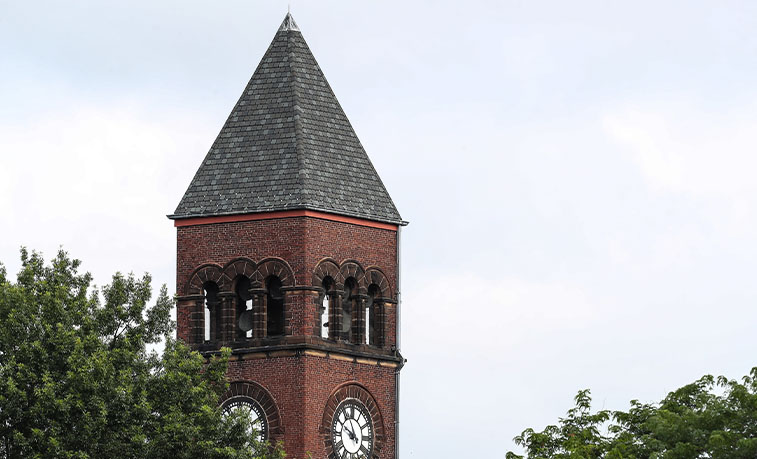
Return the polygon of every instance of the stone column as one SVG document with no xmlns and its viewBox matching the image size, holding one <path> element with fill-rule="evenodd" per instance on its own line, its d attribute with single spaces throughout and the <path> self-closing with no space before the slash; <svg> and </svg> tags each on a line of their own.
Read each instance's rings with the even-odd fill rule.
<svg viewBox="0 0 757 459">
<path fill-rule="evenodd" d="M 337 341 L 343 339 L 342 325 L 343 307 L 342 309 L 344 293 L 335 293 L 331 295 L 331 301 L 330 305 L 331 313 L 330 312 L 331 317 L 329 321 L 329 338 Z"/>
<path fill-rule="evenodd" d="M 191 343 L 197 345 L 204 343 L 204 336 L 205 300 L 203 296 L 195 300 L 195 306 L 193 309 L 190 320 L 190 326 L 192 333 Z"/>
<path fill-rule="evenodd" d="M 188 345 L 192 346 L 200 343 L 197 336 L 195 336 L 196 332 L 194 328 L 194 322 L 196 319 L 197 302 L 204 302 L 204 296 L 192 295 L 177 298 L 177 338 L 182 340 Z M 201 308 L 199 312 L 204 313 Z M 200 319 L 204 318 L 201 315 Z"/>
<path fill-rule="evenodd" d="M 376 322 L 374 325 L 375 333 L 375 341 L 373 345 L 381 348 L 385 347 L 386 340 L 385 335 L 386 325 L 386 311 L 385 302 L 377 297 L 374 301 L 374 305 Z"/>
<path fill-rule="evenodd" d="M 236 295 L 230 292 L 226 292 L 219 294 L 220 305 L 221 311 L 219 315 L 220 321 L 221 322 L 218 328 L 220 337 L 219 338 L 222 344 L 227 344 L 235 340 L 235 331 L 237 327 L 237 320 L 235 306 L 235 299 Z"/>
<path fill-rule="evenodd" d="M 259 288 L 250 290 L 253 300 L 252 310 L 253 312 L 253 328 L 252 339 L 261 339 L 267 337 L 267 314 L 265 300 L 266 294 L 264 289 Z"/>
<path fill-rule="evenodd" d="M 367 295 L 355 295 L 353 303 L 355 310 L 353 313 L 352 338 L 354 343 L 360 344 L 364 344 L 366 335 L 365 331 L 366 317 L 365 319 L 366 312 L 365 310 Z"/>
</svg>

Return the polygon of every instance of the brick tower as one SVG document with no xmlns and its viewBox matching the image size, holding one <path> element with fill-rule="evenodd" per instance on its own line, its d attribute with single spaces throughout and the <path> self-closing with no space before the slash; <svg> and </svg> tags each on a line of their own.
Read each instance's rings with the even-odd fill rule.
<svg viewBox="0 0 757 459">
<path fill-rule="evenodd" d="M 177 307 L 178 337 L 208 356 L 227 346 L 233 350 L 228 375 L 230 388 L 221 401 L 224 410 L 245 409 L 251 411 L 264 438 L 283 442 L 289 457 L 302 458 L 309 452 L 313 458 L 396 458 L 399 374 L 404 361 L 398 350 L 399 310 L 399 228 L 405 225 L 290 14 L 288 14 L 171 217 L 177 229 Z"/>
</svg>

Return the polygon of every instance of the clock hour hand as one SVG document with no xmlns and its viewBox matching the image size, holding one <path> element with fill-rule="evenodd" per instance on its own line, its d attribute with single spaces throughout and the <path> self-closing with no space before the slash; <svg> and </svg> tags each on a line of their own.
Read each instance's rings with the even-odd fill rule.
<svg viewBox="0 0 757 459">
<path fill-rule="evenodd" d="M 349 422 L 345 422 L 342 426 L 345 431 L 347 431 L 347 434 L 350 438 L 350 440 L 354 440 L 355 438 L 355 433 L 350 430 L 350 426 Z"/>
<path fill-rule="evenodd" d="M 348 420 L 346 424 L 345 422 L 345 426 L 351 439 L 356 440 L 357 440 L 357 437 L 353 430 L 350 428 L 350 424 Z"/>
</svg>

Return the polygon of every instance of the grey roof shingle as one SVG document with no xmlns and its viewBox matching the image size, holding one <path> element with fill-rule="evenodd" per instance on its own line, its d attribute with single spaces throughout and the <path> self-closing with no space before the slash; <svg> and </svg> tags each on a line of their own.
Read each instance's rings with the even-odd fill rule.
<svg viewBox="0 0 757 459">
<path fill-rule="evenodd" d="M 295 209 L 310 209 L 392 223 L 402 223 L 398 212 L 292 17 L 288 14 L 198 170 L 171 218 L 175 219 Z"/>
</svg>

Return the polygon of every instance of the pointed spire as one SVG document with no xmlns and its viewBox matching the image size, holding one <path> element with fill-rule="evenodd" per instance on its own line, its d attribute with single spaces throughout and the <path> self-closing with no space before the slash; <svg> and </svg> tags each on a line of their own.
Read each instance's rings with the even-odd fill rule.
<svg viewBox="0 0 757 459">
<path fill-rule="evenodd" d="M 277 33 L 204 160 L 171 218 L 183 218 L 253 213 L 295 209 L 307 209 L 390 223 L 402 223 L 399 214 L 291 15 L 287 15 Z"/>
<path fill-rule="evenodd" d="M 300 30 L 293 18 L 290 12 L 288 12 L 278 31 L 300 31 Z"/>
</svg>

